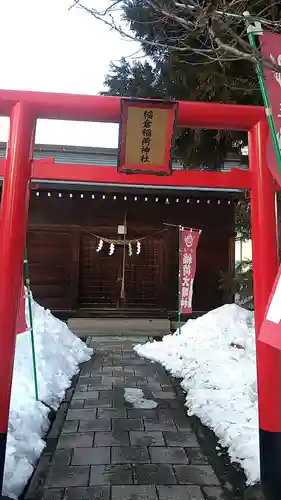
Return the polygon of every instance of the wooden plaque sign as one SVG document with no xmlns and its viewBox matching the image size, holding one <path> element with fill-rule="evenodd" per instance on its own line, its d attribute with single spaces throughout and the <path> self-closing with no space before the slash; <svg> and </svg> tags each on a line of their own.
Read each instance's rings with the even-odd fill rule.
<svg viewBox="0 0 281 500">
<path fill-rule="evenodd" d="M 162 175 L 170 175 L 172 172 L 172 157 L 174 146 L 176 120 L 177 116 L 178 103 L 174 101 L 166 102 L 153 100 L 137 99 L 121 99 L 121 116 L 119 130 L 119 139 L 118 172 L 123 173 L 140 173 Z"/>
</svg>

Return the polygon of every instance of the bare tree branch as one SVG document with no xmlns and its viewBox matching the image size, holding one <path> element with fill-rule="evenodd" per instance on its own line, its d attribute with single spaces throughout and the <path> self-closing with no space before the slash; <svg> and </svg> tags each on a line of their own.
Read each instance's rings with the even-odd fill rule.
<svg viewBox="0 0 281 500">
<path fill-rule="evenodd" d="M 139 37 L 131 30 L 125 28 L 120 19 L 120 13 L 126 4 L 126 0 L 110 0 L 110 4 L 103 9 L 87 6 L 84 0 L 75 0 L 71 8 L 75 6 L 83 9 L 113 30 L 117 31 L 122 38 L 141 42 L 142 46 L 147 46 L 154 50 L 161 50 L 166 54 L 179 54 L 183 62 L 191 63 L 190 56 L 195 54 L 201 57 L 203 62 L 217 62 L 221 63 L 239 60 L 245 60 L 254 64 L 258 62 L 276 72 L 281 73 L 281 67 L 269 58 L 264 58 L 259 51 L 248 42 L 244 15 L 243 14 L 247 7 L 247 0 L 231 0 L 227 3 L 223 0 L 212 1 L 206 0 L 142 0 L 143 9 L 150 9 L 151 19 L 151 27 L 155 26 L 155 37 Z M 259 15 L 251 15 L 246 18 L 251 23 L 259 22 L 275 31 L 281 31 L 281 20 L 271 19 L 264 17 L 268 12 L 272 13 L 274 9 L 280 9 L 280 1 L 269 0 L 269 6 L 260 11 Z M 172 34 L 168 38 L 162 27 L 168 25 Z M 143 22 L 134 20 L 132 28 L 137 25 L 141 26 Z M 257 7 L 260 0 L 256 0 Z M 91 0 L 94 4 L 96 0 Z M 148 25 L 147 18 L 145 24 Z"/>
</svg>

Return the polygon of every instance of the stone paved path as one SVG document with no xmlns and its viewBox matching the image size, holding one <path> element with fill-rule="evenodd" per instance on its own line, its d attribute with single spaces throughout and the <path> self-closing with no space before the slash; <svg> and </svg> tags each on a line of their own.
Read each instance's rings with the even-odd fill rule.
<svg viewBox="0 0 281 500">
<path fill-rule="evenodd" d="M 214 500 L 224 498 L 217 478 L 207 460 L 203 455 L 181 403 L 177 401 L 176 389 L 162 367 L 157 364 L 139 358 L 132 349 L 138 339 L 92 339 L 90 345 L 94 348 L 95 352 L 91 360 L 83 366 L 73 396 L 55 451 L 52 456 L 41 497 L 45 500 L 199 500 L 209 499 Z M 158 403 L 157 409 L 143 409 L 135 408 L 124 400 L 124 388 L 139 388 L 143 390 L 146 397 Z"/>
</svg>

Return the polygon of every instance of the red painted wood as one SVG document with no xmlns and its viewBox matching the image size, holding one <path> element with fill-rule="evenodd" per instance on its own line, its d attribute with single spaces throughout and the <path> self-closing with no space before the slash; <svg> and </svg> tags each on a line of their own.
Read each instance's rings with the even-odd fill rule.
<svg viewBox="0 0 281 500">
<path fill-rule="evenodd" d="M 207 188 L 217 188 L 226 189 L 231 187 L 233 189 L 250 189 L 252 182 L 252 174 L 247 170 L 233 169 L 229 172 L 206 172 L 191 170 L 174 170 L 172 176 L 160 176 L 144 174 L 132 174 L 130 175 L 118 173 L 116 167 L 109 167 L 93 165 L 59 164 L 50 161 L 42 160 L 36 160 L 32 162 L 32 178 L 38 181 L 50 180 L 51 181 L 65 181 L 81 183 L 106 184 L 134 186 L 135 187 L 142 185 L 157 187 L 173 187 L 186 188 L 190 187 Z M 5 161 L 3 158 L 0 162 L 0 178 L 4 175 Z"/>
<path fill-rule="evenodd" d="M 2 90 L 0 93 L 0 115 L 9 115 L 10 111 L 14 104 L 20 101 L 28 104 L 35 115 L 40 118 L 104 122 L 119 123 L 120 113 L 120 97 L 104 96 L 75 95 L 54 93 L 34 92 L 24 91 Z M 191 127 L 236 130 L 249 130 L 257 123 L 265 117 L 265 112 L 263 107 L 212 103 L 180 101 L 177 125 L 183 127 Z"/>
</svg>

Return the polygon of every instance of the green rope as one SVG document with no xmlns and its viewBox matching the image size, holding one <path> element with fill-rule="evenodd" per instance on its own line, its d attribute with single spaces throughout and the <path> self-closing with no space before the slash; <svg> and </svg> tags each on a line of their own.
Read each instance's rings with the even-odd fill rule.
<svg viewBox="0 0 281 500">
<path fill-rule="evenodd" d="M 269 127 L 274 149 L 277 160 L 277 164 L 280 175 L 281 173 L 281 154 L 274 122 L 270 105 L 266 89 L 265 84 L 262 65 L 260 61 L 256 61 L 256 70 L 264 104 L 266 111 L 267 119 Z M 252 32 L 248 32 L 249 41 L 252 46 L 255 50 L 259 50 L 256 42 L 255 36 Z M 249 29 L 251 23 L 246 18 L 246 25 Z"/>
<path fill-rule="evenodd" d="M 25 283 L 27 290 L 28 309 L 30 329 L 32 352 L 33 373 L 34 377 L 34 384 L 35 398 L 37 402 L 39 400 L 38 389 L 38 382 L 36 364 L 35 342 L 34 335 L 33 319 L 32 306 L 31 294 L 30 285 L 29 271 L 27 255 L 27 249 L 25 246 L 24 263 L 24 269 Z"/>
</svg>

